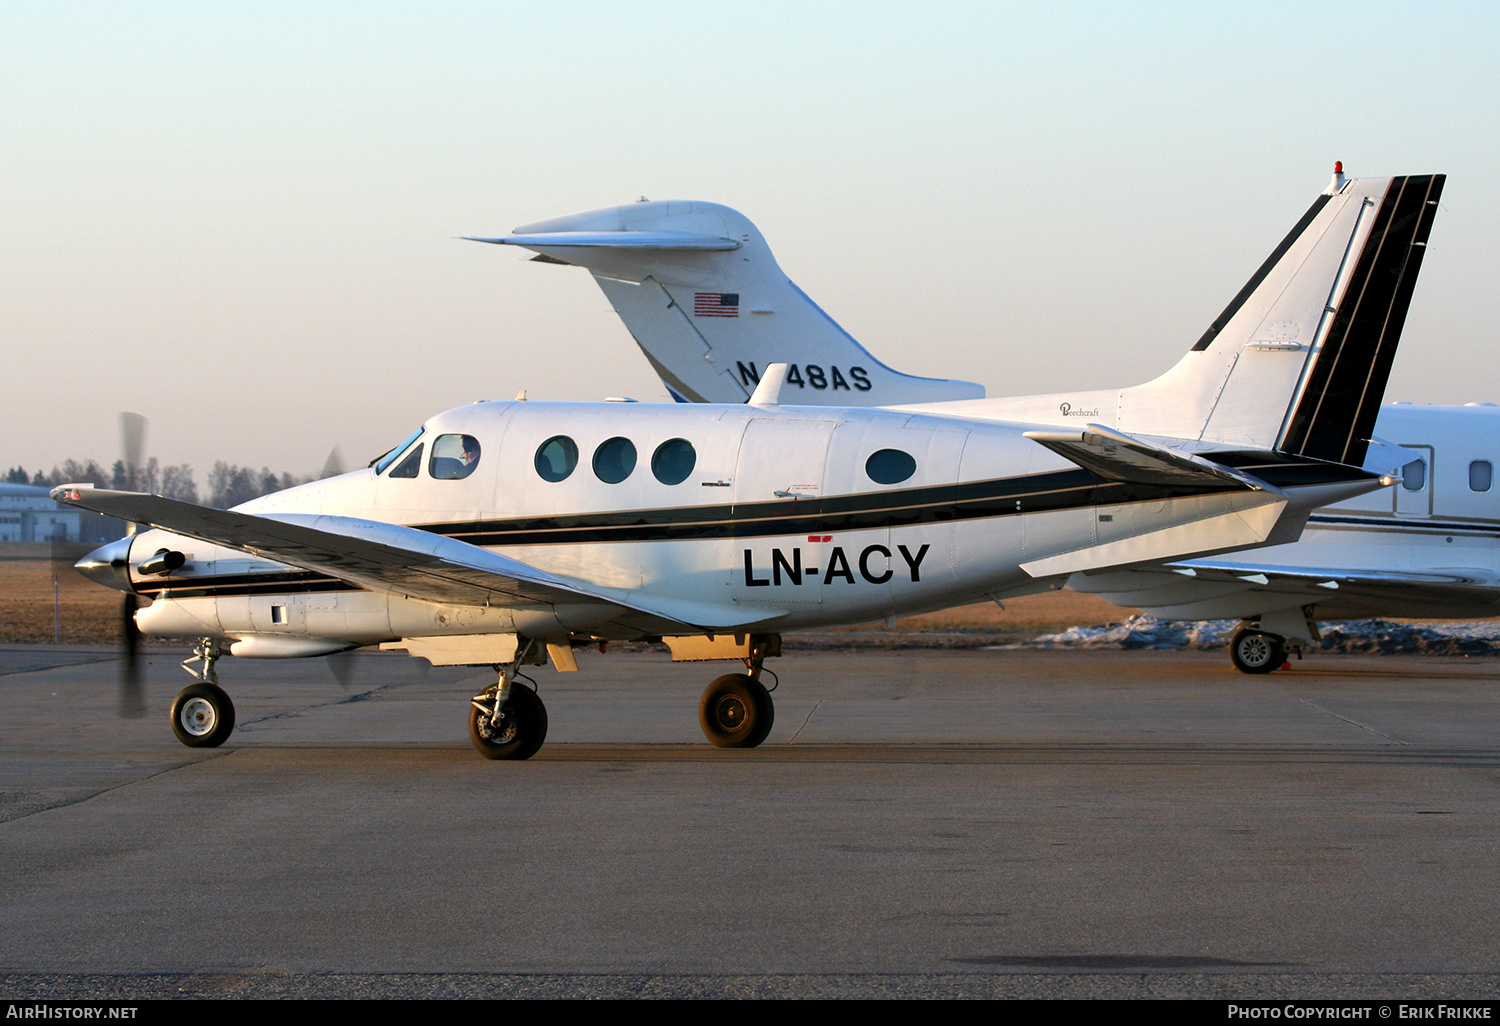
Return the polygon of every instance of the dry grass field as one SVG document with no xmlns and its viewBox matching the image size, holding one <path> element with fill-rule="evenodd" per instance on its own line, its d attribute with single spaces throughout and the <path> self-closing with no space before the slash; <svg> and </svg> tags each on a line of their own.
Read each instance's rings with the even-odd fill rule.
<svg viewBox="0 0 1500 1026">
<path fill-rule="evenodd" d="M 57 614 L 54 618 L 53 566 L 49 558 L 17 559 L 0 559 L 0 642 L 53 642 L 55 621 L 62 641 L 76 643 L 111 643 L 119 640 L 121 594 L 86 580 L 61 559 L 57 571 Z"/>
<path fill-rule="evenodd" d="M 1060 630 L 1078 624 L 1098 624 L 1116 621 L 1136 612 L 1108 604 L 1097 597 L 1063 591 L 1007 600 L 1004 611 L 991 602 L 901 619 L 894 632 L 975 632 L 1017 639 Z M 51 642 L 54 638 L 53 566 L 49 558 L 0 559 L 0 642 Z M 61 641 L 79 643 L 113 643 L 119 641 L 120 594 L 84 579 L 64 560 L 57 568 L 57 610 Z M 871 625 L 858 630 L 880 629 L 880 625 Z"/>
</svg>

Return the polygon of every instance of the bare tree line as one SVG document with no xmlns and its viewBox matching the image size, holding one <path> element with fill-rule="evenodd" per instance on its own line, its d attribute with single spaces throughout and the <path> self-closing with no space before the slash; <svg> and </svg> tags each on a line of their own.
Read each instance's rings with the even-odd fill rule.
<svg viewBox="0 0 1500 1026">
<path fill-rule="evenodd" d="M 38 469 L 33 475 L 18 465 L 8 472 L 5 482 L 52 487 L 64 483 L 89 483 L 102 488 L 148 492 L 179 500 L 221 508 L 229 508 L 257 497 L 316 479 L 316 475 L 298 477 L 285 473 L 278 475 L 263 466 L 259 471 L 217 460 L 208 474 L 206 494 L 201 499 L 192 466 L 186 463 L 162 467 L 154 456 L 146 464 L 131 471 L 121 459 L 107 472 L 95 460 L 79 461 L 70 459 L 59 466 L 55 465 L 49 475 Z"/>
</svg>

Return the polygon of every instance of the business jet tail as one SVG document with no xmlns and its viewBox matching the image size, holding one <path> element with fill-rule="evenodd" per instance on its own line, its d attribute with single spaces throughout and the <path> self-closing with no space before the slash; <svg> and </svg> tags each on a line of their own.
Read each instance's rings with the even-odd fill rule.
<svg viewBox="0 0 1500 1026">
<path fill-rule="evenodd" d="M 872 356 L 784 274 L 758 229 L 743 214 L 721 205 L 692 201 L 645 201 L 549 219 L 518 227 L 511 235 L 474 240 L 523 247 L 538 252 L 537 261 L 583 266 L 589 270 L 661 379 L 678 401 L 745 403 L 771 363 L 788 363 L 782 401 L 793 405 L 872 406 L 982 398 L 984 387 L 965 381 L 910 376 L 891 369 Z"/>
</svg>

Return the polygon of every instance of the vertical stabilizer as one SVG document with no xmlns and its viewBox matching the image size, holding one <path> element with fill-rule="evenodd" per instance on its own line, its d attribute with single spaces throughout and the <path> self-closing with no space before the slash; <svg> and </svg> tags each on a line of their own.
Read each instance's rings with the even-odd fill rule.
<svg viewBox="0 0 1500 1026">
<path fill-rule="evenodd" d="M 1237 447 L 1276 451 L 1355 466 L 1363 462 L 1418 274 L 1444 180 L 1442 175 L 1340 179 L 1315 201 L 1181 360 L 1160 377 L 1138 386 L 958 403 L 948 409 L 965 415 L 1071 426 L 1094 423 L 1128 433 L 1189 440 L 1208 448 Z"/>
</svg>

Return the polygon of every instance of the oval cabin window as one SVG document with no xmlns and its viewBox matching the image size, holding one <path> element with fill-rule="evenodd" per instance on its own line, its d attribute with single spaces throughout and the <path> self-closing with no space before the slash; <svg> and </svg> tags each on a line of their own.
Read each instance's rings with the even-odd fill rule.
<svg viewBox="0 0 1500 1026">
<path fill-rule="evenodd" d="M 579 452 L 576 443 L 568 436 L 554 436 L 541 444 L 536 453 L 534 463 L 538 475 L 548 482 L 560 482 L 569 477 L 577 465 Z"/>
<path fill-rule="evenodd" d="M 651 462 L 652 474 L 662 483 L 668 485 L 680 484 L 692 473 L 696 462 L 696 452 L 691 443 L 685 439 L 675 438 L 662 443 L 654 452 Z"/>
<path fill-rule="evenodd" d="M 635 447 L 631 441 L 622 437 L 614 437 L 603 442 L 596 450 L 593 457 L 593 471 L 602 482 L 613 484 L 623 482 L 633 472 L 636 462 L 637 456 Z"/>
<path fill-rule="evenodd" d="M 894 449 L 883 449 L 875 452 L 867 459 L 865 467 L 868 478 L 880 484 L 893 484 L 902 482 L 910 478 L 915 472 L 916 466 L 915 459 L 909 454 L 903 451 Z"/>
</svg>

